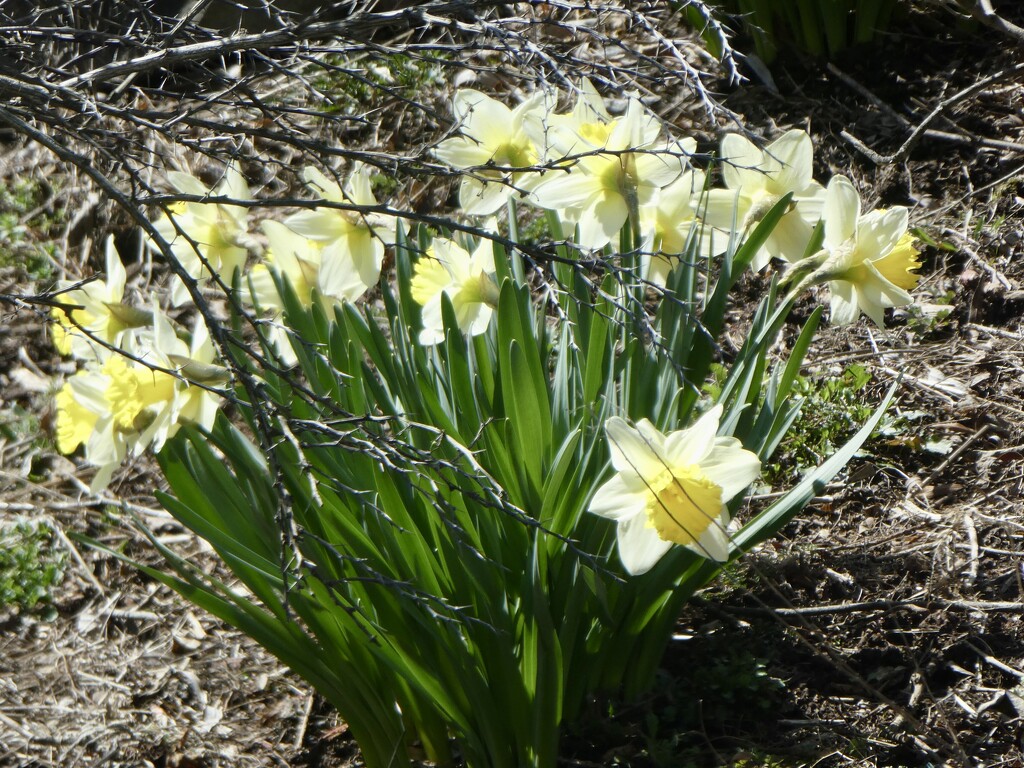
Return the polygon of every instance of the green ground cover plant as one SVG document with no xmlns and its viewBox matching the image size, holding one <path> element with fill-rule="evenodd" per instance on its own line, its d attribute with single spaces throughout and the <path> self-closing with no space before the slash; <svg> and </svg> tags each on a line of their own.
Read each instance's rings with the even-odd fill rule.
<svg viewBox="0 0 1024 768">
<path fill-rule="evenodd" d="M 66 557 L 60 550 L 54 547 L 52 533 L 47 526 L 23 520 L 3 524 L 0 528 L 0 609 L 14 608 L 24 611 L 37 611 L 42 609 L 50 602 L 52 590 L 62 579 Z"/>
</svg>

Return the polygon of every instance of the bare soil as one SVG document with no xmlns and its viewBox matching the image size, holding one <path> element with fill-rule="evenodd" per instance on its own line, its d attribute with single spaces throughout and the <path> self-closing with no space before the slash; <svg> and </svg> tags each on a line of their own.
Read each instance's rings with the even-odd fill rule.
<svg viewBox="0 0 1024 768">
<path fill-rule="evenodd" d="M 855 362 L 870 372 L 871 382 L 855 396 L 870 406 L 900 377 L 897 412 L 917 414 L 900 433 L 876 436 L 846 473 L 773 542 L 729 571 L 683 613 L 655 690 L 642 702 L 600 701 L 564 738 L 564 763 L 573 766 L 763 765 L 768 766 L 1018 766 L 1024 764 L 1024 573 L 1024 398 L 1024 49 L 979 28 L 954 29 L 917 17 L 873 47 L 852 50 L 830 65 L 793 57 L 772 66 L 773 83 L 720 84 L 722 99 L 749 130 L 769 137 L 782 127 L 807 126 L 816 139 L 819 179 L 841 172 L 854 178 L 868 206 L 909 205 L 912 221 L 934 244 L 924 246 L 923 280 L 915 295 L 925 311 L 898 311 L 885 332 L 865 323 L 821 335 L 806 372 L 825 381 Z M 214 558 L 155 504 L 159 476 L 145 464 L 126 468 L 101 500 L 87 494 L 88 471 L 56 453 L 45 437 L 51 426 L 51 377 L 67 371 L 46 341 L 45 318 L 32 309 L 7 306 L 0 324 L 0 415 L 31 414 L 33 429 L 0 433 L 0 524 L 27 515 L 54 529 L 53 547 L 65 556 L 64 575 L 48 602 L 35 610 L 0 608 L 0 766 L 156 766 L 167 768 L 280 765 L 325 768 L 361 764 L 343 724 L 306 685 L 242 635 L 198 611 L 129 566 L 73 540 L 83 534 L 157 567 L 160 559 L 129 521 L 138 514 L 160 539 L 216 569 Z M 0 148 L 0 185 L 52 176 L 59 168 L 37 149 L 11 142 Z M 30 293 L 42 287 L 21 266 L 0 269 L 0 293 Z M 905 155 L 887 162 L 933 110 L 946 104 Z M 928 304 L 953 307 L 946 319 L 929 319 Z M 949 442 L 945 453 L 923 448 L 939 439 Z M 54 230 L 67 237 L 67 221 Z"/>
</svg>

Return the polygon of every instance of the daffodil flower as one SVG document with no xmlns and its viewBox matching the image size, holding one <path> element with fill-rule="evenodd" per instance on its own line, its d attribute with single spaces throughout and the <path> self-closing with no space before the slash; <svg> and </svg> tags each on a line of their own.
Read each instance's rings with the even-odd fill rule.
<svg viewBox="0 0 1024 768">
<path fill-rule="evenodd" d="M 679 177 L 686 166 L 686 157 L 696 149 L 696 141 L 688 139 L 673 143 L 657 140 L 662 131 L 656 118 L 645 109 L 637 97 L 629 98 L 625 116 L 610 122 L 577 126 L 576 137 L 565 158 L 567 171 L 553 171 L 533 189 L 532 200 L 541 207 L 563 212 L 563 219 L 577 222 L 579 229 L 578 243 L 585 248 L 600 249 L 612 241 L 630 218 L 638 213 L 639 208 L 650 203 L 658 191 Z M 564 144 L 567 140 L 563 131 L 556 140 Z"/>
<path fill-rule="evenodd" d="M 424 256 L 416 262 L 410 288 L 413 300 L 422 306 L 422 329 L 419 336 L 420 344 L 433 345 L 444 341 L 443 296 L 447 295 L 453 306 L 459 329 L 464 333 L 474 336 L 486 331 L 498 299 L 498 287 L 494 280 L 494 260 L 492 242 L 483 237 L 472 254 L 451 240 L 436 237 Z"/>
<path fill-rule="evenodd" d="M 206 430 L 211 430 L 218 411 L 224 400 L 215 390 L 229 382 L 229 370 L 221 365 L 204 320 L 198 316 L 187 343 L 175 337 L 176 343 L 172 349 L 163 349 L 164 354 L 178 375 L 176 398 L 172 413 L 175 427 L 167 435 L 172 435 L 182 423 L 188 423 Z"/>
<path fill-rule="evenodd" d="M 280 222 L 267 219 L 260 223 L 269 244 L 263 255 L 262 262 L 253 266 L 248 275 L 249 287 L 249 298 L 262 309 L 283 310 L 283 302 L 271 271 L 287 279 L 300 303 L 308 307 L 313 301 L 313 289 L 317 287 L 322 257 L 322 248 L 321 244 L 295 232 Z"/>
<path fill-rule="evenodd" d="M 268 239 L 268 247 L 263 255 L 263 263 L 255 265 L 248 275 L 249 300 L 263 311 L 270 311 L 274 316 L 267 326 L 267 338 L 285 365 L 295 365 L 297 358 L 292 347 L 288 329 L 277 321 L 284 310 L 284 302 L 279 293 L 273 272 L 287 280 L 301 305 L 308 308 L 312 303 L 320 273 L 323 245 L 293 231 L 283 224 L 272 220 L 264 220 L 261 226 Z M 359 296 L 365 289 L 356 274 L 353 281 L 359 281 Z"/>
<path fill-rule="evenodd" d="M 247 256 L 246 239 L 248 210 L 244 206 L 216 203 L 192 202 L 177 202 L 168 206 L 168 211 L 153 224 L 163 239 L 170 244 L 172 252 L 186 272 L 203 287 L 216 274 L 229 285 L 236 270 L 242 267 Z M 223 178 L 210 190 L 200 180 L 186 173 L 169 172 L 167 179 L 177 192 L 190 195 L 224 197 L 240 200 L 249 200 L 251 195 L 248 185 L 236 166 L 232 164 L 227 167 Z M 171 290 L 171 303 L 178 307 L 191 299 L 188 290 L 182 281 L 176 279 Z"/>
<path fill-rule="evenodd" d="M 319 286 L 326 294 L 354 301 L 379 281 L 385 248 L 385 238 L 393 240 L 395 225 L 391 217 L 354 210 L 343 210 L 336 208 L 318 208 L 290 215 L 284 222 L 289 229 L 323 246 L 318 280 Z M 327 202 L 357 206 L 373 207 L 378 204 L 371 188 L 369 173 L 363 165 L 357 163 L 344 188 L 313 167 L 305 169 L 304 179 L 312 191 Z"/>
<path fill-rule="evenodd" d="M 813 146 L 809 134 L 795 128 L 772 142 L 762 151 L 746 138 L 735 134 L 727 134 L 721 142 L 721 168 L 725 189 L 710 190 L 706 204 L 705 221 L 726 233 L 737 227 L 742 233 L 749 232 L 786 194 L 793 193 L 793 206 L 783 216 L 751 263 L 753 270 L 760 271 L 772 257 L 794 262 L 804 257 L 814 226 L 820 218 L 824 190 L 813 178 Z"/>
<path fill-rule="evenodd" d="M 359 298 L 366 290 L 366 286 L 356 270 L 346 273 L 322 270 L 324 245 L 292 230 L 280 222 L 267 220 L 261 224 L 268 241 L 263 263 L 255 265 L 249 275 L 250 298 L 261 310 L 269 310 L 280 316 L 285 306 L 271 270 L 288 280 L 300 304 L 309 308 L 316 300 L 330 317 L 335 304 Z M 268 335 L 285 364 L 291 365 L 297 362 L 286 327 L 272 322 Z"/>
<path fill-rule="evenodd" d="M 808 280 L 809 285 L 827 283 L 831 294 L 831 320 L 838 325 L 854 323 L 862 311 L 880 327 L 884 327 L 884 309 L 913 303 L 909 290 L 916 286 L 919 278 L 915 272 L 921 265 L 913 237 L 908 231 L 908 210 L 899 206 L 862 215 L 860 198 L 852 183 L 844 176 L 834 176 L 830 182 L 825 195 L 823 252 L 816 260 L 820 264 Z"/>
<path fill-rule="evenodd" d="M 226 370 L 215 364 L 215 354 L 202 320 L 198 320 L 189 344 L 178 338 L 169 320 L 154 305 L 152 333 L 132 339 L 128 356 L 111 354 L 100 367 L 86 368 L 68 379 L 57 395 L 56 437 L 58 450 L 69 454 L 84 444 L 86 460 L 99 468 L 91 486 L 95 492 L 106 486 L 115 470 L 128 455 L 139 455 L 148 447 L 157 452 L 184 422 L 195 423 L 206 429 L 211 429 L 221 397 L 198 384 L 215 385 L 226 381 Z"/>
<path fill-rule="evenodd" d="M 97 377 L 94 371 L 84 369 L 77 372 L 66 381 L 56 395 L 56 412 L 55 434 L 57 450 L 64 454 L 71 454 L 90 439 L 94 432 L 98 421 L 107 410 L 105 394 L 107 379 Z"/>
<path fill-rule="evenodd" d="M 727 503 L 760 476 L 760 461 L 756 455 L 742 447 L 737 438 L 716 436 L 723 407 L 715 406 L 688 428 L 665 435 L 645 419 L 632 428 L 622 418 L 612 417 L 605 425 L 615 476 L 599 488 L 587 511 L 616 521 L 619 556 L 627 571 L 635 575 L 647 572 L 675 545 L 683 546 L 706 558 L 720 562 L 728 561 L 730 551 L 730 539 L 727 530 L 730 519 Z"/>
<path fill-rule="evenodd" d="M 105 280 L 93 280 L 76 289 L 61 293 L 58 298 L 64 304 L 82 307 L 66 311 L 55 307 L 52 312 L 55 322 L 51 329 L 54 344 L 61 355 L 73 355 L 76 359 L 85 360 L 106 357 L 107 351 L 100 341 L 116 347 L 127 330 L 147 325 L 150 320 L 150 313 L 122 304 L 126 278 L 125 270 L 111 236 L 106 242 L 105 261 Z M 75 282 L 63 280 L 58 282 L 58 291 L 64 291 Z"/>
<path fill-rule="evenodd" d="M 542 157 L 549 161 L 555 161 L 606 144 L 614 120 L 608 111 L 603 98 L 589 79 L 583 78 L 573 109 L 566 113 L 554 113 L 554 98 L 546 98 L 544 108 L 528 112 L 524 117 L 524 129 L 541 151 Z M 657 139 L 660 127 L 652 135 L 651 140 Z"/>
<path fill-rule="evenodd" d="M 95 493 L 105 488 L 114 472 L 129 454 L 138 455 L 156 439 L 161 441 L 166 438 L 171 424 L 170 416 L 176 385 L 174 376 L 140 364 L 121 355 L 112 354 L 99 369 L 88 368 L 78 372 L 67 380 L 56 396 L 57 413 L 56 428 L 57 447 L 63 453 L 70 453 L 84 444 L 86 462 L 99 468 L 90 486 Z"/>
<path fill-rule="evenodd" d="M 538 175 L 524 171 L 505 171 L 501 168 L 528 168 L 539 161 L 539 151 L 525 129 L 529 117 L 543 108 L 544 96 L 539 92 L 513 109 L 490 97 L 473 89 L 459 89 L 453 99 L 453 112 L 463 136 L 444 140 L 433 152 L 443 162 L 455 168 L 472 171 L 463 177 L 460 188 L 460 205 L 467 215 L 491 215 L 500 209 L 517 190 L 529 189 Z"/>
<path fill-rule="evenodd" d="M 710 256 L 712 244 L 712 229 L 704 225 L 698 214 L 705 186 L 705 174 L 697 171 L 688 170 L 666 187 L 647 205 L 641 207 L 639 211 L 642 256 L 641 273 L 644 279 L 656 286 L 665 287 L 669 275 L 680 257 L 688 255 L 687 248 L 693 238 L 696 243 L 694 256 Z"/>
</svg>

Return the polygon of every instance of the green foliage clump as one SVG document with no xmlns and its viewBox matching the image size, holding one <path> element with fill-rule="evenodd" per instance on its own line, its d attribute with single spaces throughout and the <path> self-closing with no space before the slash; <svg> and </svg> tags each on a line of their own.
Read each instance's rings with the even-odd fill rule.
<svg viewBox="0 0 1024 768">
<path fill-rule="evenodd" d="M 52 547 L 52 532 L 44 526 L 21 521 L 0 528 L 0 610 L 12 606 L 22 610 L 33 610 L 52 601 L 52 588 L 59 584 L 63 576 L 66 557 L 63 552 Z"/>
</svg>

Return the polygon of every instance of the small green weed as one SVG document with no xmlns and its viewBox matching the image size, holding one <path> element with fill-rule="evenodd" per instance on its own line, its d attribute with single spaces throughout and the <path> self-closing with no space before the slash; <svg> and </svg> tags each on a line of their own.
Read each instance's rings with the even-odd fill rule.
<svg viewBox="0 0 1024 768">
<path fill-rule="evenodd" d="M 62 581 L 66 557 L 64 552 L 55 548 L 52 542 L 53 534 L 46 526 L 26 521 L 19 521 L 0 527 L 0 609 L 12 606 L 24 611 L 38 610 L 52 601 L 52 589 Z"/>
<path fill-rule="evenodd" d="M 19 405 L 15 405 L 0 412 L 0 439 L 8 441 L 21 440 L 31 436 L 39 440 L 41 444 L 46 445 L 49 439 L 45 434 L 45 430 L 41 429 L 39 415 L 35 412 Z"/>
<path fill-rule="evenodd" d="M 0 186 L 0 266 L 21 266 L 32 279 L 48 279 L 52 272 L 52 261 L 57 247 L 54 241 L 65 218 L 64 211 L 51 212 L 45 204 L 48 192 L 44 185 L 36 180 L 28 178 Z"/>
<path fill-rule="evenodd" d="M 944 332 L 952 328 L 955 307 L 954 303 L 955 295 L 953 291 L 947 291 L 941 295 L 934 297 L 932 301 L 913 304 L 908 309 L 906 324 L 908 329 L 918 337 L 931 335 Z"/>
<path fill-rule="evenodd" d="M 873 411 L 862 391 L 871 380 L 871 375 L 863 366 L 852 364 L 837 375 L 820 374 L 812 377 L 800 377 L 794 388 L 795 393 L 804 398 L 800 417 L 777 453 L 779 460 L 765 467 L 767 477 L 773 488 L 790 483 L 810 468 L 817 466 L 832 455 L 839 446 L 870 417 Z M 923 451 L 939 455 L 949 454 L 954 445 L 951 439 L 928 431 L 929 414 L 923 411 L 901 410 L 897 408 L 886 414 L 873 434 L 875 445 L 881 448 Z M 928 327 L 932 330 L 945 318 L 932 319 Z"/>
<path fill-rule="evenodd" d="M 804 402 L 799 418 L 778 452 L 780 460 L 767 466 L 766 471 L 772 486 L 784 486 L 808 468 L 816 467 L 833 454 L 845 439 L 869 419 L 874 410 L 861 392 L 872 378 L 865 367 L 854 364 L 849 366 L 838 375 L 820 375 L 812 377 L 799 377 L 794 389 L 795 394 L 803 398 Z"/>
</svg>

